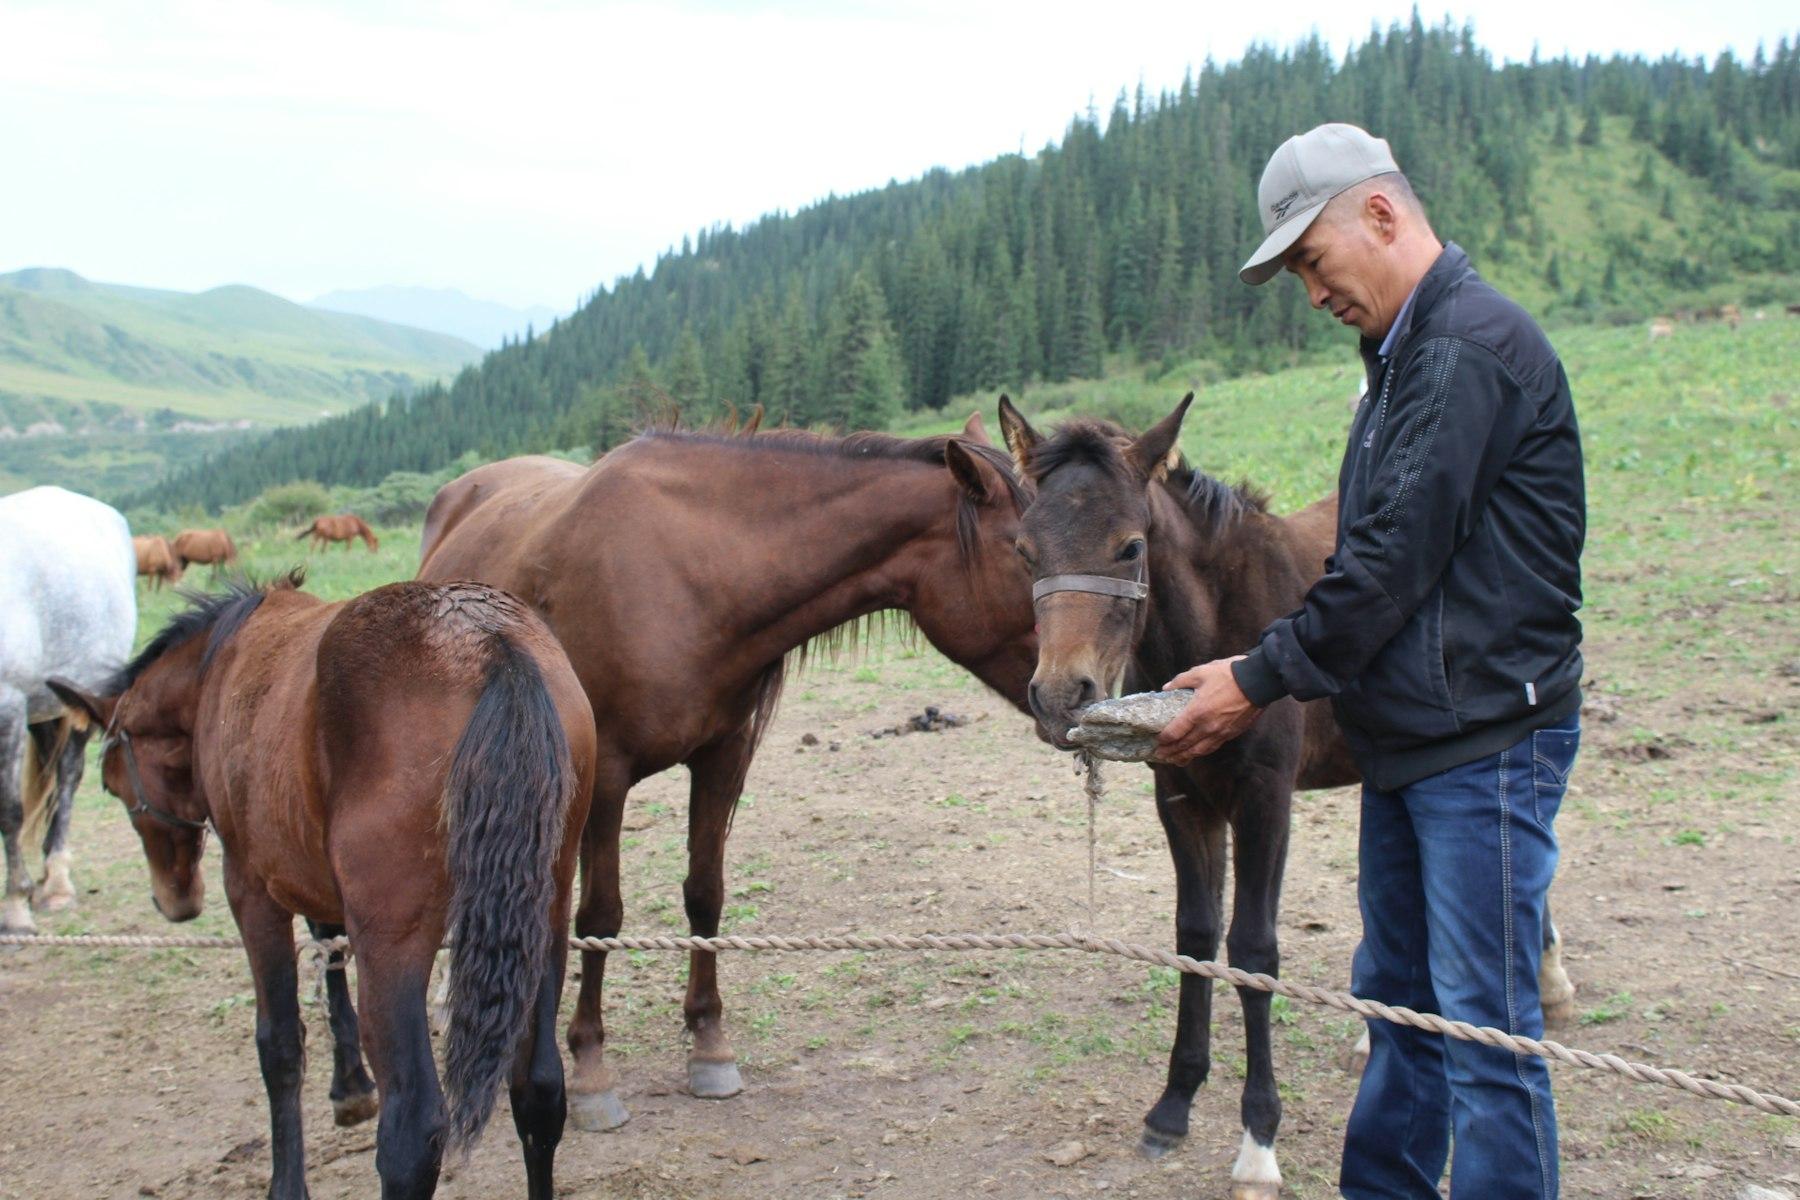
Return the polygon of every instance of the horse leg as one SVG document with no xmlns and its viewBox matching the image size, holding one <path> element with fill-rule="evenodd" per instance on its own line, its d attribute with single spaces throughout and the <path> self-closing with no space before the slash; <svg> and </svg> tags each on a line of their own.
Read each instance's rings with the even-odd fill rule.
<svg viewBox="0 0 1800 1200">
<path fill-rule="evenodd" d="M 411 931 L 407 939 L 386 936 L 386 927 L 360 927 L 351 911 L 351 938 L 358 951 L 358 1003 L 370 1062 L 380 1093 L 376 1161 L 383 1200 L 421 1200 L 434 1194 L 442 1166 L 442 1141 L 448 1126 L 446 1108 L 433 1057 L 426 1004 L 430 972 L 439 936 L 421 936 L 417 921 L 395 921 L 392 928 Z"/>
<path fill-rule="evenodd" d="M 1540 998 L 1546 1028 L 1564 1027 L 1573 1020 L 1575 1013 L 1574 997 L 1575 989 L 1563 965 L 1562 956 L 1562 938 L 1552 920 L 1547 898 L 1544 913 L 1544 929 L 1543 952 L 1540 970 Z"/>
<path fill-rule="evenodd" d="M 271 1200 L 305 1200 L 307 1195 L 301 1109 L 305 1030 L 299 1010 L 291 913 L 277 905 L 259 881 L 245 878 L 233 870 L 228 856 L 225 867 L 227 895 L 243 939 L 253 975 L 257 1008 L 255 1041 L 270 1108 L 272 1173 L 268 1195 Z"/>
<path fill-rule="evenodd" d="M 1216 956 L 1221 927 L 1221 905 L 1224 874 L 1225 823 L 1181 793 L 1185 785 L 1179 776 L 1156 770 L 1157 807 L 1175 866 L 1177 952 L 1206 961 Z M 1139 1151 L 1147 1158 L 1161 1158 L 1180 1145 L 1187 1134 L 1193 1096 L 1209 1075 L 1212 980 L 1184 973 L 1180 976 L 1177 1029 L 1164 1092 L 1146 1118 Z"/>
<path fill-rule="evenodd" d="M 324 978 L 329 1023 L 334 1043 L 334 1068 L 330 1092 L 335 1124 L 341 1127 L 355 1126 L 375 1116 L 378 1110 L 378 1099 L 374 1083 L 364 1066 L 358 1022 L 349 992 L 346 976 L 347 957 L 342 950 L 333 949 L 328 955 Z M 344 936 L 345 926 L 316 922 L 308 917 L 307 924 L 312 938 L 322 941 Z"/>
<path fill-rule="evenodd" d="M 0 933 L 36 933 L 29 902 L 31 884 L 23 856 L 22 829 L 24 820 L 22 778 L 25 754 L 30 753 L 26 721 L 27 707 L 23 696 L 9 689 L 0 693 L 0 839 L 4 844 L 6 870 L 4 900 L 0 904 Z"/>
<path fill-rule="evenodd" d="M 51 815 L 43 846 L 45 875 L 33 901 L 40 910 L 54 912 L 71 907 L 77 901 L 70 874 L 71 856 L 67 846 L 75 795 L 82 777 L 85 764 L 85 748 L 91 736 L 91 728 L 83 726 L 69 728 L 63 745 L 54 765 L 56 783 L 51 799 Z M 49 722 L 33 728 L 44 745 L 43 761 L 54 748 L 54 738 L 61 722 Z"/>
<path fill-rule="evenodd" d="M 614 937 L 621 929 L 623 910 L 619 876 L 620 834 L 624 805 L 631 783 L 627 766 L 623 762 L 602 763 L 597 767 L 590 810 L 581 839 L 581 895 L 575 918 L 576 933 L 583 937 Z M 606 952 L 583 950 L 579 993 L 567 1037 L 574 1069 L 568 1087 L 569 1115 L 576 1128 L 586 1131 L 611 1131 L 624 1125 L 631 1116 L 617 1094 L 617 1078 L 604 1059 L 603 981 L 607 957 Z"/>
<path fill-rule="evenodd" d="M 563 1134 L 567 1110 L 564 1075 L 556 1038 L 556 1024 L 561 990 L 567 962 L 568 943 L 561 931 L 566 919 L 553 926 L 554 944 L 547 973 L 541 982 L 530 1026 L 520 1044 L 510 1083 L 510 1095 L 514 1124 L 519 1136 L 525 1160 L 529 1200 L 554 1200 L 553 1165 L 555 1152 Z"/>
<path fill-rule="evenodd" d="M 1286 789 L 1252 785 L 1240 799 L 1233 824 L 1234 909 L 1227 942 L 1231 966 L 1276 977 L 1279 972 L 1277 913 L 1289 834 L 1291 795 Z M 1245 1022 L 1247 1071 L 1241 1106 L 1244 1135 L 1232 1175 L 1232 1200 L 1272 1200 L 1280 1194 L 1281 1178 L 1273 1145 L 1282 1111 L 1273 1068 L 1270 993 L 1239 987 Z"/>
<path fill-rule="evenodd" d="M 724 853 L 731 817 L 740 796 L 753 751 L 751 727 L 747 722 L 741 729 L 690 758 L 689 870 L 683 886 L 684 904 L 693 936 L 717 936 L 724 896 Z M 720 1100 L 742 1092 L 743 1082 L 723 1026 L 722 1003 L 717 984 L 716 953 L 696 951 L 691 954 L 689 981 L 684 1003 L 685 1022 L 693 1040 L 688 1066 L 690 1090 L 696 1097 Z"/>
</svg>

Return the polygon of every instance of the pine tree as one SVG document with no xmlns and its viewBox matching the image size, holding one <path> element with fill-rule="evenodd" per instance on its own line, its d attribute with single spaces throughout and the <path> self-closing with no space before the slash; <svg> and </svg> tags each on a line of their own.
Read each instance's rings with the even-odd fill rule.
<svg viewBox="0 0 1800 1200">
<path fill-rule="evenodd" d="M 684 325 L 682 329 L 665 375 L 665 386 L 670 398 L 698 423 L 711 414 L 706 375 L 700 342 L 690 325 Z"/>
</svg>

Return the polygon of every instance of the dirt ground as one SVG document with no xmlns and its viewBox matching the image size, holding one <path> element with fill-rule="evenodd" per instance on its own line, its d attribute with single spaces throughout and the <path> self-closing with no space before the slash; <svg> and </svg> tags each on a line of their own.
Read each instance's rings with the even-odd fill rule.
<svg viewBox="0 0 1800 1200">
<path fill-rule="evenodd" d="M 721 965 L 728 1016 L 749 1088 L 728 1102 L 686 1095 L 678 955 L 622 955 L 609 974 L 609 1022 L 631 1123 L 616 1134 L 569 1133 L 558 1156 L 559 1195 L 588 1197 L 1224 1196 L 1237 1143 L 1242 1024 L 1230 992 L 1219 995 L 1213 1077 L 1198 1097 L 1189 1144 L 1158 1164 L 1136 1156 L 1140 1117 L 1159 1091 L 1174 1018 L 1172 974 L 1116 960 L 1023 951 L 1009 955 L 734 955 Z M 1562 1040 L 1800 1097 L 1800 809 L 1794 802 L 1800 674 L 1791 585 L 1780 569 L 1706 613 L 1601 612 L 1591 625 L 1588 731 L 1559 827 L 1564 853 L 1554 897 L 1582 1019 Z M 1087 923 L 1086 813 L 1070 762 L 1033 738 L 1027 721 L 933 654 L 892 647 L 860 661 L 813 667 L 795 682 L 751 776 L 730 848 L 728 931 L 1057 931 Z M 0 1198 L 262 1196 L 270 1162 L 247 971 L 237 952 L 32 950 L 0 952 Z M 1735 1197 L 1746 1182 L 1800 1193 L 1800 1123 L 1583 1070 L 1554 1067 L 1569 1196 Z M 1335 790 L 1299 799 L 1281 926 L 1286 976 L 1341 988 L 1356 938 L 1355 793 Z M 1358 1029 L 1338 1013 L 1278 1003 L 1277 1058 L 1286 1108 L 1278 1148 L 1291 1197 L 1329 1197 L 1354 1081 L 1342 1064 Z M 1115 766 L 1099 819 L 1098 931 L 1159 945 L 1172 943 L 1172 878 L 1143 770 Z M 116 802 L 97 793 L 90 770 L 74 832 L 79 908 L 40 921 L 51 932 L 174 932 L 152 913 L 140 851 Z M 675 772 L 642 785 L 627 816 L 627 932 L 680 931 L 686 782 Z M 308 1151 L 314 1197 L 374 1195 L 373 1127 L 331 1127 L 324 1006 L 309 1002 Z M 505 1101 L 471 1163 L 439 1189 L 446 1198 L 518 1194 L 521 1174 Z M 1664 651 L 1676 620 L 1737 635 L 1733 653 Z M 972 718 L 960 729 L 872 738 L 930 703 Z M 232 933 L 213 863 L 209 910 L 190 930 Z"/>
</svg>

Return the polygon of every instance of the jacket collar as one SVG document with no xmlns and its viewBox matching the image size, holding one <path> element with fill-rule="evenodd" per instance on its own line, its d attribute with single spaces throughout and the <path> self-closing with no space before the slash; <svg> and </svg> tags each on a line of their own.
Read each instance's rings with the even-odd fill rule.
<svg viewBox="0 0 1800 1200">
<path fill-rule="evenodd" d="M 1462 279 L 1471 270 L 1467 254 L 1455 242 L 1448 242 L 1416 287 L 1409 302 L 1403 309 L 1392 332 L 1396 350 L 1410 334 L 1414 325 L 1418 324 L 1452 285 Z M 1384 340 L 1365 337 L 1359 340 L 1359 348 L 1369 371 L 1369 378 L 1373 381 L 1378 364 L 1383 361 L 1379 352 Z"/>
</svg>

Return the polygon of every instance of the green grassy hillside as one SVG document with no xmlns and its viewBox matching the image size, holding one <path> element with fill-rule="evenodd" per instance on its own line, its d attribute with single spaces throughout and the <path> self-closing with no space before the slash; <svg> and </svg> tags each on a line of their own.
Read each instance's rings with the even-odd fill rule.
<svg viewBox="0 0 1800 1200">
<path fill-rule="evenodd" d="M 164 408 L 194 421 L 250 421 L 265 424 L 310 420 L 453 372 L 479 356 L 477 348 L 453 338 L 355 316 L 309 309 L 256 289 L 233 285 L 193 294 L 94 283 L 65 270 L 33 269 L 0 276 L 0 422 L 18 427 L 38 421 L 140 416 Z"/>
<path fill-rule="evenodd" d="M 455 338 L 352 315 L 313 310 L 250 287 L 226 286 L 195 294 L 96 283 L 58 269 L 30 269 L 0 276 L 0 489 L 89 475 L 87 486 L 106 495 L 142 484 L 226 444 L 219 427 L 244 429 L 308 421 L 445 378 L 480 356 L 480 350 Z"/>
</svg>

